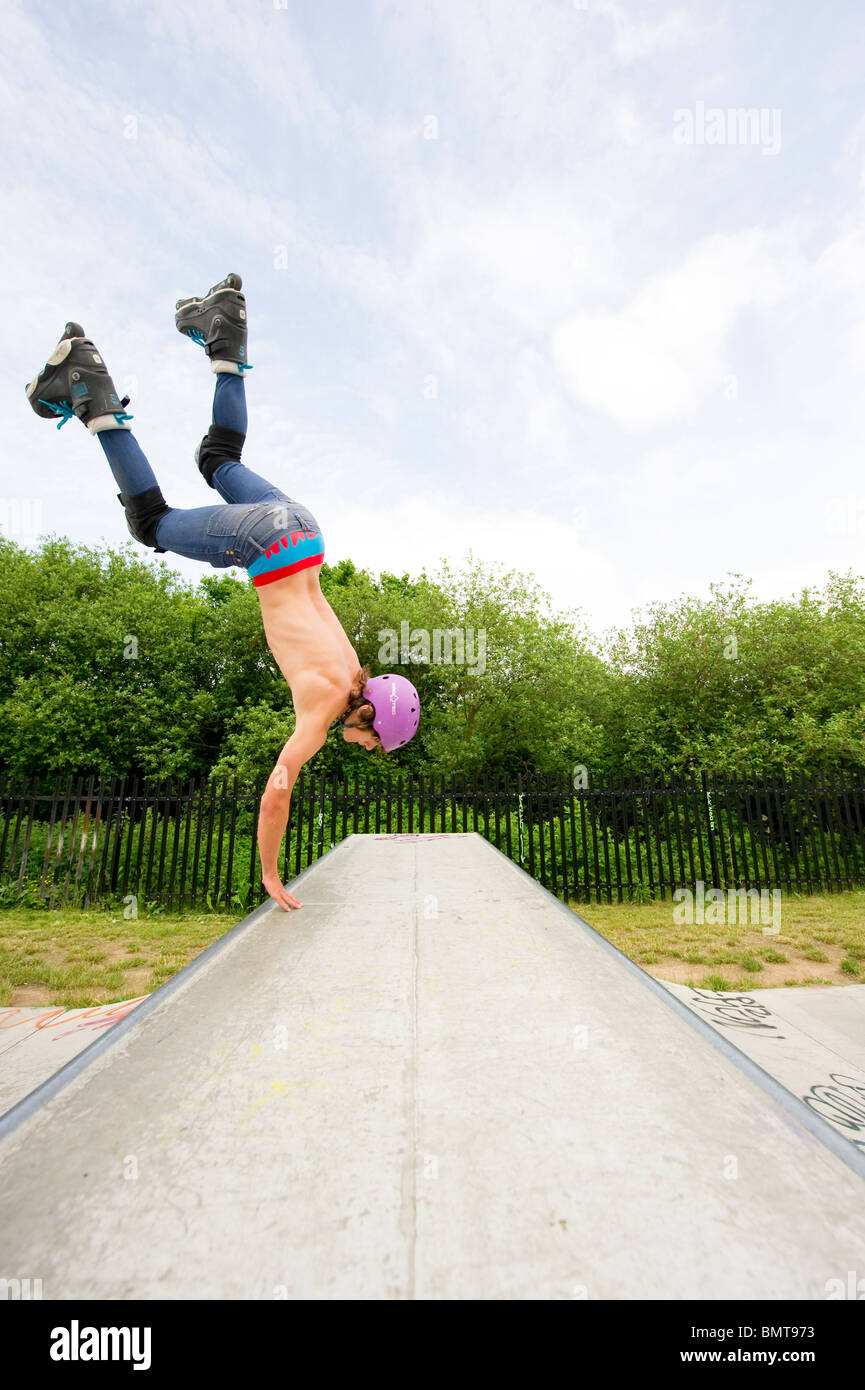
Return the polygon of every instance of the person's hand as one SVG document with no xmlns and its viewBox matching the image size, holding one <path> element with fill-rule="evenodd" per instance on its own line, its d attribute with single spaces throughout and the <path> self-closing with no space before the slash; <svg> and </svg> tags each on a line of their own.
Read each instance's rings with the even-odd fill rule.
<svg viewBox="0 0 865 1390">
<path fill-rule="evenodd" d="M 286 890 L 278 874 L 263 875 L 262 881 L 272 900 L 279 906 L 287 911 L 300 908 L 304 905 Z"/>
</svg>

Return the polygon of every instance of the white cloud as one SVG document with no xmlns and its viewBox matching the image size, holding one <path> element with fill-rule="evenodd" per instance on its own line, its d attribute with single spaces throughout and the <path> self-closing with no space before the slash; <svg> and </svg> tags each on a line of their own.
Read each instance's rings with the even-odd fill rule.
<svg viewBox="0 0 865 1390">
<path fill-rule="evenodd" d="M 541 587 L 554 593 L 562 606 L 590 607 L 610 584 L 615 565 L 614 559 L 594 549 L 589 537 L 581 532 L 579 514 L 557 520 L 538 507 L 528 492 L 514 499 L 513 505 L 503 508 L 501 498 L 492 498 L 487 509 L 466 508 L 457 495 L 437 489 L 420 495 L 410 492 L 396 501 L 370 506 L 352 496 L 343 496 L 331 515 L 318 517 L 326 538 L 327 558 L 332 562 L 349 554 L 358 566 L 380 571 L 419 573 L 422 567 L 432 575 L 443 558 L 459 566 L 470 553 L 483 561 L 503 563 L 507 569 L 533 573 Z"/>
<path fill-rule="evenodd" d="M 694 37 L 693 18 L 681 10 L 667 12 L 661 19 L 654 23 L 645 20 L 633 21 L 629 18 L 626 9 L 616 0 L 594 0 L 593 8 L 612 19 L 615 37 L 614 44 L 616 56 L 625 64 L 647 57 L 660 50 L 666 50 Z"/>
<path fill-rule="evenodd" d="M 649 429 L 693 417 L 710 391 L 718 391 L 726 369 L 726 340 L 739 314 L 749 306 L 767 307 L 795 291 L 802 278 L 801 262 L 784 237 L 749 231 L 727 236 L 713 235 L 688 254 L 678 267 L 651 277 L 623 309 L 578 312 L 552 334 L 553 353 L 565 381 L 577 399 L 631 432 Z"/>
<path fill-rule="evenodd" d="M 642 126 L 640 116 L 632 101 L 625 101 L 616 107 L 614 115 L 615 123 L 623 141 L 630 146 L 640 145 L 642 141 Z"/>
</svg>

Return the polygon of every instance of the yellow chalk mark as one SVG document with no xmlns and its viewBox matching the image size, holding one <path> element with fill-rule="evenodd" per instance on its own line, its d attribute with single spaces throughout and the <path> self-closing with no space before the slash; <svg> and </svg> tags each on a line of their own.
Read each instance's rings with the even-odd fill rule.
<svg viewBox="0 0 865 1390">
<path fill-rule="evenodd" d="M 276 1098 L 284 1099 L 289 1105 L 293 1114 L 300 1115 L 302 1111 L 302 1104 L 294 1092 L 308 1090 L 325 1090 L 332 1089 L 333 1083 L 324 1081 L 317 1081 L 286 1086 L 283 1082 L 278 1080 L 270 1082 L 270 1088 L 246 1109 L 239 1122 L 241 1129 L 245 1126 L 248 1119 L 267 1102 Z"/>
</svg>

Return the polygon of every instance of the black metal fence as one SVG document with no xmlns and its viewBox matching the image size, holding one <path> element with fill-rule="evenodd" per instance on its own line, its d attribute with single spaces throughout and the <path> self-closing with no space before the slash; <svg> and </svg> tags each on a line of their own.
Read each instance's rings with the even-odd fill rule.
<svg viewBox="0 0 865 1390">
<path fill-rule="evenodd" d="M 621 901 L 665 897 L 677 888 L 712 887 L 832 891 L 865 884 L 865 776 L 860 772 L 786 778 L 592 778 L 589 786 L 575 786 L 565 774 L 528 778 L 493 775 L 476 778 L 415 775 L 359 778 L 315 776 L 304 771 L 295 786 L 281 869 L 286 882 L 350 833 L 418 833 L 477 830 L 558 896 L 577 901 Z M 136 899 L 137 909 L 204 906 L 246 912 L 264 897 L 255 846 L 261 788 L 198 779 L 183 783 L 89 776 L 66 779 L 6 777 L 0 779 L 0 902 L 93 903 Z"/>
</svg>

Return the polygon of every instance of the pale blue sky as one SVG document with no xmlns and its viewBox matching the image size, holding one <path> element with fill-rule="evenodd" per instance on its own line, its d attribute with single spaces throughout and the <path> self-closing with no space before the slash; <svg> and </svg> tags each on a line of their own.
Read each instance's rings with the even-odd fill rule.
<svg viewBox="0 0 865 1390">
<path fill-rule="evenodd" d="M 9 533 L 27 544 L 25 518 L 84 542 L 123 540 L 126 526 L 98 445 L 75 421 L 59 432 L 29 412 L 22 390 L 70 317 L 81 320 L 132 401 L 136 432 L 174 506 L 212 501 L 191 454 L 208 422 L 212 380 L 204 357 L 173 331 L 174 298 L 200 292 L 231 269 L 243 274 L 250 312 L 250 431 L 244 459 L 311 507 L 323 526 L 329 558 L 410 573 L 473 553 L 534 573 L 560 607 L 580 606 L 595 630 L 627 620 L 631 608 L 743 572 L 766 598 L 823 583 L 829 570 L 865 570 L 864 402 L 865 395 L 865 12 L 858 3 L 641 3 L 625 0 L 319 0 L 196 0 L 81 4 L 5 0 L 0 95 L 4 151 L 3 282 L 11 302 L 1 390 L 7 434 L 0 496 Z M 750 107 L 772 112 L 781 147 L 770 154 L 758 142 L 677 143 L 675 112 Z M 206 571 L 170 557 L 190 579 Z"/>
</svg>

